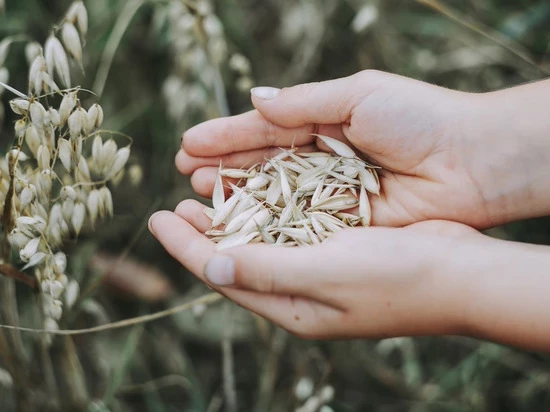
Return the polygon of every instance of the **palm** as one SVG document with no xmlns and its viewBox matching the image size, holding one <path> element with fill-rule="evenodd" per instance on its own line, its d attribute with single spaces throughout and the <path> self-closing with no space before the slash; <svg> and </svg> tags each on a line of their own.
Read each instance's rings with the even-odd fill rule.
<svg viewBox="0 0 550 412">
<path fill-rule="evenodd" d="M 479 227 L 488 227 L 490 222 L 481 193 L 465 166 L 464 156 L 456 146 L 458 139 L 454 134 L 458 127 L 454 127 L 462 117 L 460 94 L 401 77 L 384 74 L 369 74 L 368 92 L 359 95 L 351 94 L 341 111 L 332 109 L 324 118 L 323 108 L 315 112 L 301 107 L 298 99 L 289 100 L 268 118 L 256 110 L 233 117 L 213 120 L 197 126 L 184 134 L 183 149 L 178 156 L 177 166 L 184 174 L 193 174 L 192 182 L 196 191 L 203 196 L 211 195 L 217 167 L 220 161 L 227 167 L 243 167 L 250 166 L 278 153 L 278 147 L 296 146 L 304 150 L 315 150 L 315 139 L 312 133 L 327 135 L 344 141 L 384 168 L 381 174 L 382 195 L 373 199 L 373 221 L 375 225 L 400 226 L 428 219 L 449 219 Z M 303 90 L 300 95 L 312 94 L 310 88 L 319 86 L 302 85 Z"/>
</svg>

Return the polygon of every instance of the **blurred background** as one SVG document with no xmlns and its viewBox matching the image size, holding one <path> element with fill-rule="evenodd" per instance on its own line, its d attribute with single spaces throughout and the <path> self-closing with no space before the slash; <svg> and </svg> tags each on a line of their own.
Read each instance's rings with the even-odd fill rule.
<svg viewBox="0 0 550 412">
<path fill-rule="evenodd" d="M 250 109 L 249 88 L 255 85 L 284 86 L 345 76 L 364 69 L 385 70 L 458 90 L 485 92 L 543 78 L 550 72 L 550 2 L 546 0 L 493 1 L 315 0 L 87 0 L 90 28 L 84 52 L 85 76 L 74 69 L 82 87 L 94 91 L 105 113 L 104 128 L 124 132 L 134 138 L 131 160 L 138 186 L 125 185 L 114 188 L 115 219 L 67 246 L 69 274 L 80 282 L 82 294 L 77 305 L 62 319 L 62 328 L 83 328 L 166 309 L 209 292 L 165 252 L 146 229 L 148 216 L 157 209 L 173 209 L 181 199 L 196 198 L 187 179 L 178 174 L 173 164 L 183 130 L 197 123 L 221 115 L 241 113 Z M 205 305 L 194 305 L 192 309 L 154 322 L 93 334 L 54 338 L 51 349 L 58 385 L 63 395 L 51 410 L 176 411 L 300 411 L 542 411 L 550 407 L 550 359 L 543 355 L 461 337 L 403 338 L 379 341 L 305 342 L 224 301 Z M 64 0 L 6 0 L 0 19 L 0 38 L 22 35 L 12 46 L 5 64 L 10 74 L 9 85 L 26 91 L 28 67 L 25 56 L 25 42 L 32 39 L 43 43 L 54 23 L 58 22 L 71 2 Z M 543 218 L 489 230 L 496 237 L 546 244 L 550 241 L 550 220 Z M 5 110 L 0 111 L 0 151 L 5 152 L 13 142 L 13 116 L 7 108 L 13 95 L 5 91 L 1 97 Z M 11 379 L 0 372 L 0 410 L 16 410 Z M 22 325 L 32 324 L 32 293 L 18 285 Z M 72 346 L 77 356 L 68 363 L 56 362 L 57 354 Z M 33 388 L 42 385 L 39 365 L 32 370 Z M 32 344 L 35 335 L 22 335 Z"/>
</svg>

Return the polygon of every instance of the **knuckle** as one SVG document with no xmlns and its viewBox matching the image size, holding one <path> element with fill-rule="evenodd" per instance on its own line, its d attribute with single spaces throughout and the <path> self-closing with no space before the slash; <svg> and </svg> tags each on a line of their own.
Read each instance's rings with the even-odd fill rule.
<svg viewBox="0 0 550 412">
<path fill-rule="evenodd" d="M 188 209 L 191 204 L 193 204 L 193 200 L 191 199 L 186 199 L 182 201 L 176 206 L 175 211 L 176 214 L 180 214 L 184 212 Z"/>
<path fill-rule="evenodd" d="M 284 88 L 280 91 L 283 95 L 287 94 L 298 95 L 302 98 L 307 98 L 311 96 L 318 88 L 321 82 L 311 82 L 309 83 L 305 83 L 290 87 Z"/>
<path fill-rule="evenodd" d="M 262 122 L 263 134 L 265 141 L 265 146 L 268 147 L 273 147 L 275 144 L 277 138 L 277 134 L 275 128 L 275 127 L 272 122 L 265 118 L 263 118 Z"/>
</svg>

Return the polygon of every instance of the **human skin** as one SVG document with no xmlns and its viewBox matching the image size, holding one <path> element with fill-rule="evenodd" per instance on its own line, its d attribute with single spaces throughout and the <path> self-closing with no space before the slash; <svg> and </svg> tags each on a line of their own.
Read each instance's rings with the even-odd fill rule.
<svg viewBox="0 0 550 412">
<path fill-rule="evenodd" d="M 231 299 L 300 336 L 312 338 L 376 338 L 396 336 L 456 334 L 469 335 L 537 350 L 550 350 L 550 275 L 545 273 L 550 263 L 549 248 L 492 239 L 467 226 L 485 228 L 514 220 L 548 214 L 550 207 L 550 180 L 546 167 L 550 159 L 550 120 L 545 112 L 550 102 L 549 81 L 486 94 L 460 93 L 386 73 L 367 71 L 342 79 L 278 90 L 266 88 L 253 90 L 252 102 L 257 110 L 237 116 L 207 122 L 186 131 L 177 160 L 179 170 L 192 176 L 192 185 L 200 195 L 210 196 L 219 160 L 227 167 L 249 166 L 277 152 L 277 147 L 294 145 L 302 150 L 313 150 L 315 142 L 312 131 L 341 139 L 384 168 L 381 179 L 382 195 L 372 198 L 373 224 L 378 227 L 343 230 L 320 245 L 302 248 L 281 248 L 268 245 L 249 245 L 216 252 L 213 243 L 202 234 L 210 226 L 199 202 L 183 201 L 174 212 L 160 212 L 151 217 L 150 229 L 168 251 L 195 275 Z"/>
</svg>

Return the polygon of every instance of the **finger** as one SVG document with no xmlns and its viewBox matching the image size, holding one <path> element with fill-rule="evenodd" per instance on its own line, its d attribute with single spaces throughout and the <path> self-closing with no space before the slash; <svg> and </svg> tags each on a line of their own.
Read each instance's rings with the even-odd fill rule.
<svg viewBox="0 0 550 412">
<path fill-rule="evenodd" d="M 176 156 L 176 166 L 181 173 L 186 175 L 191 174 L 199 168 L 209 166 L 219 166 L 221 161 L 222 167 L 235 168 L 248 168 L 258 163 L 262 163 L 267 159 L 278 155 L 282 150 L 278 147 L 272 147 L 232 153 L 219 156 L 210 156 L 198 157 L 190 155 L 185 149 L 181 149 Z M 301 152 L 310 152 L 315 150 L 315 145 L 307 145 L 296 148 Z"/>
<path fill-rule="evenodd" d="M 307 337 L 321 336 L 321 332 L 328 322 L 337 323 L 342 313 L 325 305 L 302 297 L 279 296 L 229 288 L 220 288 L 220 292 L 240 305 L 278 324 L 294 333 Z M 150 230 L 170 254 L 201 280 L 208 282 L 202 273 L 206 263 L 214 253 L 214 244 L 196 230 L 191 224 L 174 213 L 164 211 L 155 213 L 151 218 L 149 224 Z"/>
<path fill-rule="evenodd" d="M 321 246 L 316 246 L 296 248 L 288 248 L 264 244 L 253 244 L 220 251 L 214 255 L 205 268 L 205 274 L 211 283 L 221 286 L 229 286 L 237 288 L 251 290 L 263 293 L 305 296 L 315 299 L 319 297 L 317 292 L 319 284 L 318 273 L 319 263 L 326 260 L 321 251 L 325 249 Z"/>
<path fill-rule="evenodd" d="M 214 255 L 215 249 L 215 244 L 200 233 L 188 222 L 181 217 L 173 213 L 166 211 L 156 212 L 150 219 L 149 224 L 151 232 L 160 242 L 170 255 L 180 262 L 190 271 L 196 275 L 202 280 L 205 280 L 201 275 L 207 261 Z"/>
<path fill-rule="evenodd" d="M 423 221 L 411 224 L 403 228 L 406 230 L 413 230 L 418 233 L 441 235 L 453 237 L 460 237 L 470 235 L 478 235 L 481 233 L 469 226 L 459 223 L 442 220 L 431 220 L 427 221 Z"/>
<path fill-rule="evenodd" d="M 210 229 L 212 221 L 206 215 L 204 210 L 208 207 L 193 199 L 186 199 L 179 203 L 175 209 L 174 213 L 184 219 L 194 227 L 198 232 L 203 233 Z"/>
<path fill-rule="evenodd" d="M 300 146 L 313 143 L 314 138 L 310 133 L 318 133 L 336 137 L 342 136 L 340 125 L 326 125 L 319 128 L 313 124 L 305 124 L 295 128 L 289 128 L 278 126 L 268 121 L 258 111 L 252 111 L 239 115 L 211 120 L 200 124 L 186 131 L 183 136 L 182 147 L 189 155 L 197 157 L 205 157 L 218 156 L 231 153 L 272 147 L 291 146 Z"/>
<path fill-rule="evenodd" d="M 263 317 L 268 319 L 297 336 L 307 339 L 327 339 L 337 332 L 345 317 L 345 313 L 324 303 L 298 296 L 278 295 L 271 295 L 252 291 L 224 288 L 227 294 L 242 306 Z"/>
<path fill-rule="evenodd" d="M 218 172 L 218 168 L 212 167 L 202 167 L 194 172 L 191 177 L 191 184 L 195 192 L 199 195 L 206 198 L 212 198 L 213 190 Z M 226 192 L 226 195 L 230 194 Z"/>
<path fill-rule="evenodd" d="M 288 128 L 298 128 L 310 124 L 334 124 L 349 123 L 353 111 L 372 90 L 369 79 L 373 72 L 365 71 L 343 78 L 323 82 L 302 84 L 296 86 L 284 88 L 280 90 L 267 87 L 256 87 L 251 90 L 253 105 L 262 115 L 276 125 Z"/>
</svg>

